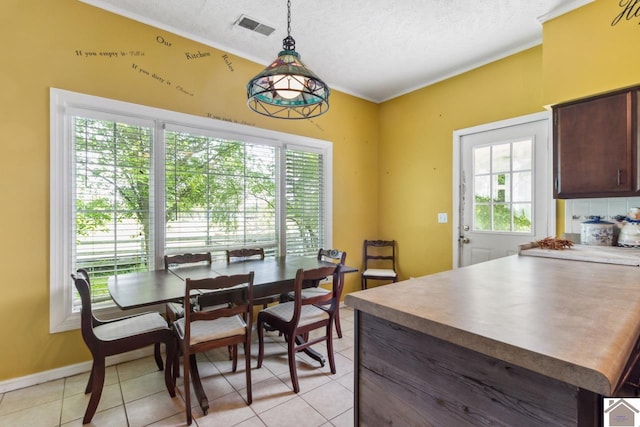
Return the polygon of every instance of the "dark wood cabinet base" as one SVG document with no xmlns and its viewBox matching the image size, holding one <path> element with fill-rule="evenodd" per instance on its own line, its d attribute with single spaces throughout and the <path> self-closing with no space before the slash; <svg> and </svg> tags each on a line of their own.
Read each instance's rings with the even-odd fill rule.
<svg viewBox="0 0 640 427">
<path fill-rule="evenodd" d="M 447 425 L 464 426 L 490 425 L 495 426 L 601 426 L 602 399 L 599 395 L 442 340 L 356 310 L 356 346 L 355 423 L 360 426 L 443 426 Z"/>
</svg>

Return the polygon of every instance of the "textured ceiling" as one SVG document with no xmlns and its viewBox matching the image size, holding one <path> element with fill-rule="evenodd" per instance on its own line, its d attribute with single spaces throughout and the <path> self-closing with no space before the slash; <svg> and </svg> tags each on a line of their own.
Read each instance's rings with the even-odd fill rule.
<svg viewBox="0 0 640 427">
<path fill-rule="evenodd" d="M 542 22 L 579 7 L 594 0 L 292 0 L 292 15 L 291 34 L 296 41 L 296 49 L 307 66 L 332 88 L 375 102 L 381 102 L 539 44 L 542 40 Z M 267 66 L 282 48 L 282 40 L 287 34 L 286 0 L 79 0 L 84 2 L 217 48 Z M 233 25 L 242 14 L 276 29 L 269 37 Z"/>
</svg>

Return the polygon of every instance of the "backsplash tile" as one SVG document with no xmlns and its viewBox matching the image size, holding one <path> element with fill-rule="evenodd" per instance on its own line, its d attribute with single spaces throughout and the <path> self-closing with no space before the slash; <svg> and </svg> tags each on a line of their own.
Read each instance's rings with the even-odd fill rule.
<svg viewBox="0 0 640 427">
<path fill-rule="evenodd" d="M 565 200 L 565 233 L 581 233 L 581 228 L 580 224 L 585 221 L 591 216 L 600 216 L 604 219 L 613 222 L 616 215 L 626 215 L 632 207 L 640 207 L 640 197 L 634 197 L 622 198 L 607 198 L 579 199 Z"/>
</svg>

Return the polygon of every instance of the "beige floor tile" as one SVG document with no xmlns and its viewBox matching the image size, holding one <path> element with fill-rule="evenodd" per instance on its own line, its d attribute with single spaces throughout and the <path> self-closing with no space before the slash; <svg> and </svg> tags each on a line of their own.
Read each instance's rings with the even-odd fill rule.
<svg viewBox="0 0 640 427">
<path fill-rule="evenodd" d="M 340 353 L 336 353 L 334 356 L 336 367 L 336 375 L 340 375 L 344 373 L 354 372 L 354 361 L 346 357 Z M 325 365 L 325 368 L 328 368 L 328 361 Z"/>
<path fill-rule="evenodd" d="M 244 392 L 246 385 L 246 377 L 244 368 L 244 364 L 239 361 L 237 371 L 234 373 L 230 371 L 223 374 L 229 383 L 233 386 L 235 390 Z M 267 380 L 275 376 L 273 373 L 267 369 L 256 369 L 256 362 L 252 362 L 251 375 L 251 384 Z"/>
<path fill-rule="evenodd" d="M 147 427 L 181 427 L 186 426 L 186 412 L 182 412 L 161 420 L 151 424 Z M 193 422 L 192 426 L 200 426 Z"/>
<path fill-rule="evenodd" d="M 232 385 L 219 373 L 215 375 L 201 378 L 202 387 L 209 402 L 235 391 Z M 192 381 L 190 381 L 190 395 L 192 411 L 194 415 L 202 413 L 194 389 Z M 183 377 L 180 377 L 177 382 L 177 393 L 184 402 L 184 386 Z"/>
<path fill-rule="evenodd" d="M 153 356 L 149 356 L 120 364 L 116 366 L 118 375 L 120 381 L 125 381 L 144 375 L 154 372 L 158 372 L 158 368 L 154 359 Z M 166 362 L 163 356 L 163 362 Z"/>
<path fill-rule="evenodd" d="M 348 347 L 336 352 L 338 353 L 350 360 L 353 361 L 355 356 L 354 353 L 354 347 Z"/>
<path fill-rule="evenodd" d="M 148 425 L 173 416 L 184 411 L 184 403 L 180 397 L 171 398 L 167 392 L 161 392 L 126 404 L 127 415 L 130 427 L 140 427 Z"/>
<path fill-rule="evenodd" d="M 75 394 L 83 394 L 85 390 L 90 374 L 89 371 L 85 373 L 65 378 L 64 391 L 64 396 L 65 398 Z M 110 366 L 105 369 L 105 377 L 104 384 L 105 386 L 118 383 L 117 371 L 115 366 Z"/>
<path fill-rule="evenodd" d="M 163 391 L 168 394 L 168 391 L 165 384 L 164 371 L 157 371 L 144 375 L 125 381 L 120 381 L 124 402 L 130 402 Z"/>
<path fill-rule="evenodd" d="M 303 361 L 298 360 L 296 365 L 298 380 L 300 388 L 300 394 L 314 389 L 331 381 L 331 379 L 327 374 L 331 372 L 329 370 L 325 371 L 314 367 Z M 279 376 L 280 380 L 293 390 L 293 386 L 288 369 L 286 373 Z"/>
<path fill-rule="evenodd" d="M 7 427 L 51 427 L 58 426 L 60 422 L 60 417 L 62 406 L 62 399 L 46 402 L 36 406 L 25 408 L 0 416 L 0 426 Z"/>
<path fill-rule="evenodd" d="M 328 421 L 305 401 L 297 396 L 293 399 L 286 402 L 286 404 L 275 407 L 260 414 L 261 420 L 269 427 L 294 427 L 303 426 L 307 427 L 320 426 Z"/>
<path fill-rule="evenodd" d="M 61 379 L 8 392 L 4 394 L 2 401 L 0 401 L 0 415 L 2 415 L 26 409 L 33 408 L 45 403 L 56 401 L 62 402 L 64 387 L 64 379 Z"/>
<path fill-rule="evenodd" d="M 61 422 L 64 423 L 74 420 L 83 418 L 90 399 L 91 394 L 75 394 L 64 398 L 63 402 Z M 102 394 L 98 405 L 97 412 L 103 411 L 118 406 L 122 406 L 123 402 L 120 388 L 120 384 L 116 383 L 117 384 L 105 385 L 103 388 Z"/>
<path fill-rule="evenodd" d="M 347 332 L 343 332 L 343 338 L 338 338 L 337 335 L 334 335 L 333 340 L 334 345 L 334 349 L 335 351 L 339 351 L 342 349 L 354 346 L 354 342 L 353 337 L 349 336 Z"/>
<path fill-rule="evenodd" d="M 354 427 L 354 415 L 353 408 L 352 408 L 334 418 L 330 420 L 331 424 L 336 427 Z"/>
<path fill-rule="evenodd" d="M 82 417 L 66 423 L 62 424 L 62 427 L 112 427 L 127 426 L 127 419 L 123 404 L 103 411 L 96 412 L 91 423 L 83 425 L 82 422 Z"/>
<path fill-rule="evenodd" d="M 350 372 L 336 378 L 333 380 L 339 383 L 353 393 L 355 388 L 354 381 L 354 372 Z"/>
<path fill-rule="evenodd" d="M 332 381 L 303 394 L 301 397 L 317 411 L 327 419 L 333 418 L 353 407 L 353 393 L 337 382 Z"/>
<path fill-rule="evenodd" d="M 260 419 L 258 416 L 255 416 L 251 418 L 238 424 L 233 427 L 265 427 L 265 425 Z"/>
<path fill-rule="evenodd" d="M 235 391 L 226 395 L 210 401 L 210 408 L 207 415 L 203 415 L 200 411 L 194 414 L 198 427 L 209 427 L 232 426 L 256 416 L 254 412 L 246 403 L 243 396 Z"/>
<path fill-rule="evenodd" d="M 292 399 L 296 396 L 289 387 L 276 377 L 274 377 L 264 381 L 253 384 L 253 402 L 251 406 L 252 410 L 259 415 L 263 412 Z"/>
</svg>

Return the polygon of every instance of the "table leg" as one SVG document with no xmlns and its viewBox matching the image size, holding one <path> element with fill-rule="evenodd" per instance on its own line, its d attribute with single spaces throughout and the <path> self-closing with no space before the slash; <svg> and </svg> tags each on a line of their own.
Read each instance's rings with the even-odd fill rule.
<svg viewBox="0 0 640 427">
<path fill-rule="evenodd" d="M 193 386 L 196 397 L 205 416 L 208 412 L 209 406 L 207 397 L 202 386 L 197 365 L 196 357 L 193 353 L 190 357 L 190 368 Z"/>
</svg>

